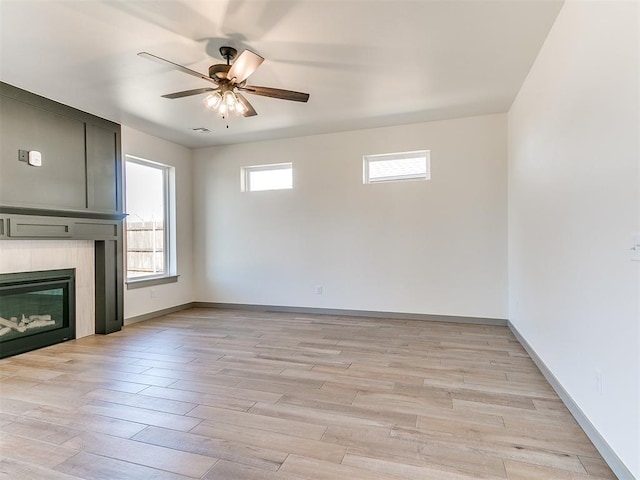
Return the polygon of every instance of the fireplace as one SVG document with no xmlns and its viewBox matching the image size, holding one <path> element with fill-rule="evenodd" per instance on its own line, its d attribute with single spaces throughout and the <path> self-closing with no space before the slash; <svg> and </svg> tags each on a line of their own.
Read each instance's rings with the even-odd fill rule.
<svg viewBox="0 0 640 480">
<path fill-rule="evenodd" d="M 75 338 L 75 269 L 56 270 L 0 274 L 0 359 Z"/>
</svg>

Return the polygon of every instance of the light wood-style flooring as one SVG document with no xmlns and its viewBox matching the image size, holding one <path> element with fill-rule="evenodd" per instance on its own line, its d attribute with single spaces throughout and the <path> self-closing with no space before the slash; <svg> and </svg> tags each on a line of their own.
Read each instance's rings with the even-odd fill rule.
<svg viewBox="0 0 640 480">
<path fill-rule="evenodd" d="M 192 309 L 129 326 L 116 334 L 91 336 L 0 361 L 0 479 L 176 480 L 180 479 L 287 480 L 333 480 L 590 479 L 615 477 L 519 343 L 506 327 L 396 320 L 208 309 Z"/>
</svg>

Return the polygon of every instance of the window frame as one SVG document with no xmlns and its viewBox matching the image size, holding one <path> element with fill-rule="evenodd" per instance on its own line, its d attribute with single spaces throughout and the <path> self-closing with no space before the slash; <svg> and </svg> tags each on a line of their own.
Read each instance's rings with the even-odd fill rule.
<svg viewBox="0 0 640 480">
<path fill-rule="evenodd" d="M 424 150 L 392 153 L 376 154 L 363 155 L 363 184 L 374 184 L 398 182 L 417 180 L 431 180 L 430 150 Z M 396 160 L 399 161 L 405 159 L 415 158 L 424 156 L 426 164 L 426 170 L 425 174 L 412 174 L 397 176 L 391 176 L 375 179 L 370 178 L 370 162 L 387 160 L 392 161 Z"/>
<path fill-rule="evenodd" d="M 163 209 L 163 221 L 164 225 L 163 238 L 163 258 L 164 272 L 134 277 L 129 277 L 128 260 L 128 248 L 127 243 L 128 237 L 127 218 L 124 222 L 124 272 L 127 289 L 133 289 L 175 282 L 177 281 L 175 256 L 175 227 L 174 214 L 175 208 L 173 204 L 175 200 L 175 167 L 165 164 L 132 155 L 126 154 L 124 169 L 124 197 L 125 212 L 127 209 L 127 188 L 126 167 L 128 162 L 162 171 Z"/>
<path fill-rule="evenodd" d="M 257 192 L 287 190 L 293 189 L 293 162 L 282 162 L 284 163 L 268 164 L 249 166 L 245 166 L 241 168 L 241 191 L 254 193 Z M 257 190 L 252 190 L 250 180 L 251 174 L 252 172 L 275 171 L 278 170 L 291 170 L 291 186 L 283 188 L 276 188 Z"/>
</svg>

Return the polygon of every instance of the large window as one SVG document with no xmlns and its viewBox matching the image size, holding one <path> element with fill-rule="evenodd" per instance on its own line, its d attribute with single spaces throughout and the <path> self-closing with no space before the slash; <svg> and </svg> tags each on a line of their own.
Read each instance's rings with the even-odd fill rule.
<svg viewBox="0 0 640 480">
<path fill-rule="evenodd" d="M 275 164 L 247 167 L 243 167 L 241 173 L 242 190 L 249 192 L 271 190 L 289 189 L 293 188 L 293 170 L 292 163 L 284 163 L 280 164 Z"/>
<path fill-rule="evenodd" d="M 408 180 L 428 180 L 430 177 L 430 152 L 426 150 L 419 151 L 387 154 L 369 155 L 364 156 L 364 183 L 375 183 Z"/>
<path fill-rule="evenodd" d="M 171 256 L 170 233 L 171 229 L 170 206 L 173 178 L 171 167 L 127 155 L 125 176 L 126 188 L 126 248 L 127 252 L 126 265 L 128 281 L 137 281 L 155 279 L 171 275 Z"/>
</svg>

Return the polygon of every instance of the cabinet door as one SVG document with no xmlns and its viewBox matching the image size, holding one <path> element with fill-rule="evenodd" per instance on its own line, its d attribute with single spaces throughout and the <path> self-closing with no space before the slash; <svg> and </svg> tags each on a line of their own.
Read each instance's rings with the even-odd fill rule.
<svg viewBox="0 0 640 480">
<path fill-rule="evenodd" d="M 120 192 L 118 187 L 120 174 L 119 169 L 119 150 L 117 132 L 87 123 L 86 128 L 87 156 L 87 172 L 88 210 L 99 212 L 117 212 L 118 210 Z"/>
<path fill-rule="evenodd" d="M 65 209 L 82 210 L 86 209 L 85 156 L 84 121 L 57 114 L 2 95 L 0 99 L 0 204 L 5 205 L 52 209 Z M 18 150 L 34 150 L 42 153 L 42 166 L 35 167 L 19 160 Z"/>
</svg>

